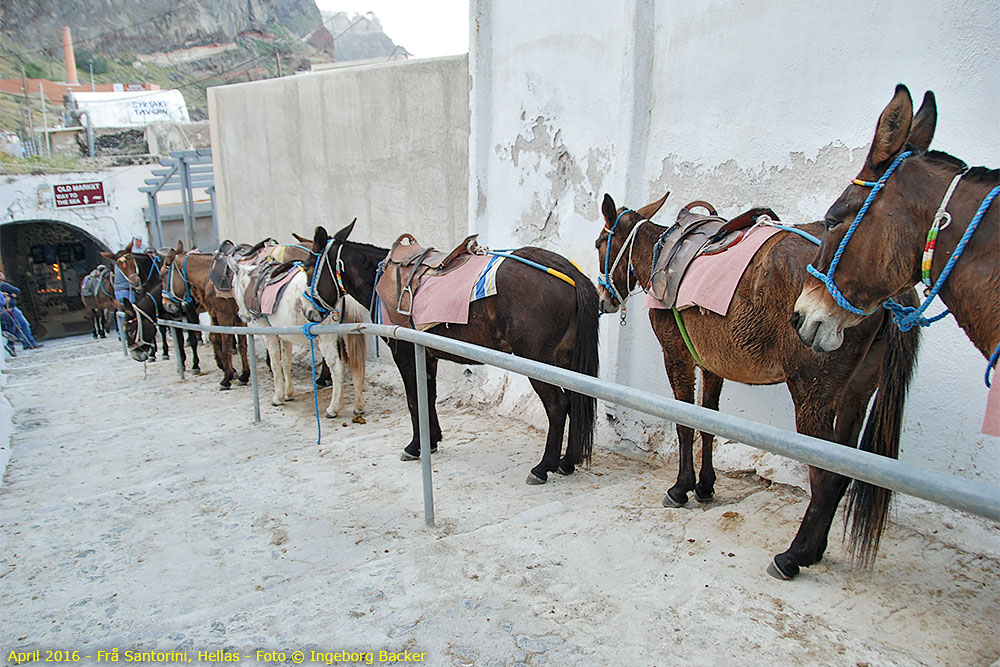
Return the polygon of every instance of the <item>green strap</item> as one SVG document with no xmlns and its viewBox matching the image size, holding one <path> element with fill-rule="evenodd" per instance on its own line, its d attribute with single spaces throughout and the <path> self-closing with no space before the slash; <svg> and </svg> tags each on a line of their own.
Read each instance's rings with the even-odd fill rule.
<svg viewBox="0 0 1000 667">
<path fill-rule="evenodd" d="M 684 342 L 689 352 L 699 366 L 703 366 L 702 362 L 690 339 L 680 312 L 676 307 L 672 309 L 674 317 Z"/>
</svg>

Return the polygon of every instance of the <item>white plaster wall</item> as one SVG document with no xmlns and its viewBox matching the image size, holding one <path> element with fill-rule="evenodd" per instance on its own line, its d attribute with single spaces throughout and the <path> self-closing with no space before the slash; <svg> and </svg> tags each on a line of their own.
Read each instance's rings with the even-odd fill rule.
<svg viewBox="0 0 1000 667">
<path fill-rule="evenodd" d="M 934 146 L 973 163 L 995 166 L 1000 147 L 1000 79 L 998 75 L 1000 14 L 993 3 L 955 0 L 881 3 L 708 2 L 561 0 L 543 3 L 514 0 L 496 3 L 473 0 L 470 22 L 471 117 L 469 207 L 472 227 L 494 245 L 539 244 L 561 251 L 596 276 L 597 258 L 592 244 L 600 229 L 599 200 L 608 191 L 619 203 L 637 207 L 671 189 L 672 193 L 661 219 L 671 220 L 680 206 L 693 199 L 708 199 L 728 216 L 758 203 L 773 207 L 786 221 L 818 220 L 861 167 L 878 116 L 899 81 L 908 84 L 917 104 L 926 88 L 936 91 L 940 118 Z M 1000 480 L 999 440 L 979 434 L 986 394 L 982 379 L 985 362 L 951 320 L 927 330 L 906 413 L 902 458 L 920 465 L 994 483 Z M 621 383 L 670 395 L 661 356 L 640 303 L 632 303 L 627 327 L 619 327 L 617 315 L 602 324 L 602 376 Z M 784 387 L 746 387 L 727 382 L 722 411 L 794 429 L 791 402 Z M 629 447 L 665 452 L 673 447 L 673 427 L 632 412 L 610 409 L 619 419 L 615 434 Z M 744 466 L 748 452 L 735 452 L 727 463 Z M 774 468 L 776 461 L 753 456 L 757 467 Z M 513 405 L 511 386 L 505 385 L 504 401 Z M 517 391 L 528 391 L 526 383 L 510 382 Z"/>
<path fill-rule="evenodd" d="M 250 243 L 269 236 L 288 243 L 292 232 L 310 236 L 320 223 L 332 232 L 359 218 L 351 239 L 388 247 L 403 232 L 413 233 L 422 244 L 443 247 L 461 241 L 467 228 L 468 100 L 467 56 L 460 56 L 353 67 L 208 89 L 220 237 Z"/>
<path fill-rule="evenodd" d="M 149 241 L 141 208 L 147 203 L 147 196 L 137 190 L 145 185 L 144 179 L 151 176 L 151 169 L 157 165 L 136 165 L 137 166 L 111 168 L 101 171 L 7 177 L 0 184 L 0 224 L 39 221 L 57 221 L 82 229 L 111 250 L 121 249 L 135 234 Z M 51 187 L 56 184 L 89 182 L 102 181 L 108 205 L 59 209 L 54 207 Z"/>
</svg>

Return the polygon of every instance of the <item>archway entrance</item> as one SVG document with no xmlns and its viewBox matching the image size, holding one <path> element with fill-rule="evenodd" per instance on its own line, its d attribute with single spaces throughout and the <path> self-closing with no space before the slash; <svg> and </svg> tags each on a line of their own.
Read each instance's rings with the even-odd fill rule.
<svg viewBox="0 0 1000 667">
<path fill-rule="evenodd" d="M 89 318 L 80 300 L 80 285 L 82 278 L 102 261 L 99 253 L 110 249 L 84 231 L 63 222 L 47 221 L 21 221 L 0 226 L 0 257 L 7 282 L 19 288 L 21 292 L 18 304 L 31 325 L 36 340 L 86 333 L 91 329 Z"/>
</svg>

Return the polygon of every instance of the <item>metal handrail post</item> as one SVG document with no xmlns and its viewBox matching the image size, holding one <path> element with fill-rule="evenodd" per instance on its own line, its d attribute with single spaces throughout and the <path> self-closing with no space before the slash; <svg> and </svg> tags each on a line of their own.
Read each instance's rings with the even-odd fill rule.
<svg viewBox="0 0 1000 667">
<path fill-rule="evenodd" d="M 124 323 L 125 319 L 124 313 L 120 311 L 116 311 L 116 320 L 119 338 L 122 348 L 124 357 L 128 358 L 128 353 L 126 335 Z"/>
<path fill-rule="evenodd" d="M 431 528 L 435 527 L 434 516 L 430 437 L 429 420 L 428 383 L 426 367 L 426 351 L 424 345 L 414 344 L 416 364 L 416 376 L 418 407 L 418 416 L 423 486 L 425 521 L 426 525 Z"/>
<path fill-rule="evenodd" d="M 254 424 L 260 423 L 260 408 L 256 362 L 255 337 L 251 334 L 246 335 L 247 343 L 251 385 L 253 398 Z"/>
<path fill-rule="evenodd" d="M 181 381 L 184 381 L 185 377 L 184 370 L 184 363 L 182 355 L 183 351 L 179 330 L 175 327 L 171 327 L 172 335 L 175 346 L 175 354 L 177 370 Z"/>
</svg>

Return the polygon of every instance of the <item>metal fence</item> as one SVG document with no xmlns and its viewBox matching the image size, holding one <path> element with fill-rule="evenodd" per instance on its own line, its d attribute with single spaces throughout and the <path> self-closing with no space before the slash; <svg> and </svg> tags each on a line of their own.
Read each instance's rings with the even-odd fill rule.
<svg viewBox="0 0 1000 667">
<path fill-rule="evenodd" d="M 720 412 L 498 351 L 443 337 L 397 326 L 370 324 L 313 325 L 311 332 L 315 334 L 358 334 L 391 338 L 415 344 L 419 428 L 426 524 L 433 527 L 434 520 L 425 352 L 427 347 L 516 373 L 599 399 L 746 444 L 826 470 L 1000 522 L 1000 488 L 986 483 L 972 481 L 798 433 L 724 414 Z M 177 329 L 244 335 L 248 338 L 253 399 L 254 421 L 260 421 L 254 335 L 301 335 L 303 331 L 294 327 L 228 327 L 197 325 L 158 319 L 159 324 L 173 327 L 175 346 L 180 344 Z M 178 372 L 183 380 L 183 368 L 178 354 Z"/>
</svg>

